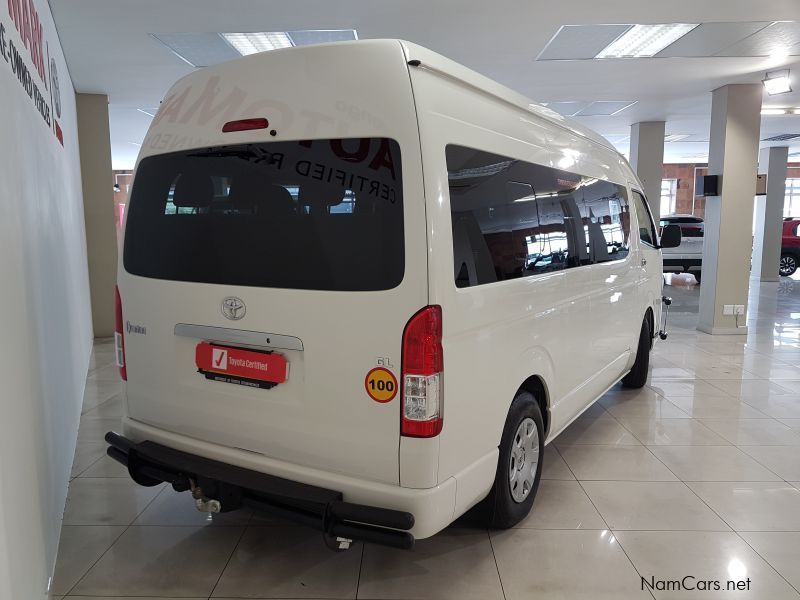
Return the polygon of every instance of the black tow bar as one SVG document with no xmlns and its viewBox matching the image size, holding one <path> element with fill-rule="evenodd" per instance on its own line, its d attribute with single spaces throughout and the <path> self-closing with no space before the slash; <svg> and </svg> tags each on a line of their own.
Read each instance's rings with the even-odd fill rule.
<svg viewBox="0 0 800 600">
<path fill-rule="evenodd" d="M 137 444 L 114 432 L 108 432 L 104 438 L 109 445 L 107 455 L 127 467 L 131 478 L 142 486 L 153 486 L 167 481 L 178 493 L 192 489 L 194 496 L 197 491 L 202 502 L 215 501 L 213 512 L 227 512 L 244 506 L 269 513 L 322 531 L 327 545 L 334 549 L 346 549 L 352 539 L 405 549 L 413 548 L 415 540 L 409 531 L 414 525 L 414 516 L 407 512 L 345 502 L 341 492 L 297 482 L 190 454 L 147 441 Z"/>
</svg>

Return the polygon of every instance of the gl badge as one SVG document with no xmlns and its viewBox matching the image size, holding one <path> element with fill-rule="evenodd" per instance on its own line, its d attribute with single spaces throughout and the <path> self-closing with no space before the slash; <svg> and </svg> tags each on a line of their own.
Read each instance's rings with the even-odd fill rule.
<svg viewBox="0 0 800 600">
<path fill-rule="evenodd" d="M 246 315 L 246 307 L 243 301 L 237 297 L 231 296 L 223 299 L 221 306 L 222 313 L 228 320 L 240 320 Z"/>
</svg>

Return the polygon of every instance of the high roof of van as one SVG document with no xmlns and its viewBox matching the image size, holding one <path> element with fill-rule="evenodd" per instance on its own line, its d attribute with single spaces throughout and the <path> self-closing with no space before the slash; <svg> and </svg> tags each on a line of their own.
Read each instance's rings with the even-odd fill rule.
<svg viewBox="0 0 800 600">
<path fill-rule="evenodd" d="M 260 116 L 265 112 L 287 118 L 275 120 L 283 126 L 277 134 L 296 135 L 298 139 L 312 139 L 317 134 L 333 138 L 335 131 L 366 135 L 375 133 L 366 127 L 366 122 L 383 123 L 386 111 L 401 111 L 413 116 L 413 108 L 406 111 L 404 103 L 413 107 L 413 99 L 398 87 L 404 79 L 397 76 L 401 68 L 418 68 L 507 105 L 510 109 L 523 111 L 559 128 L 619 155 L 610 142 L 595 132 L 464 66 L 421 46 L 402 40 L 383 39 L 342 42 L 280 49 L 247 56 L 211 67 L 199 69 L 179 80 L 168 91 L 142 145 L 139 160 L 148 155 L 219 144 L 231 139 L 221 135 L 220 124 L 232 120 Z M 305 128 L 299 127 L 299 120 L 310 114 L 314 124 Z M 249 141 L 258 137 L 242 135 L 237 140 Z M 351 110 L 360 111 L 359 115 L 344 115 Z M 330 121 L 332 113 L 338 122 Z"/>
<path fill-rule="evenodd" d="M 526 111 L 533 113 L 559 127 L 565 128 L 576 134 L 616 151 L 612 144 L 599 134 L 569 118 L 564 116 L 489 78 L 471 69 L 422 46 L 403 40 L 399 40 L 404 47 L 409 62 L 420 61 L 420 66 L 438 72 L 442 75 L 459 81 L 479 92 L 486 93 L 504 102 Z M 384 40 L 388 42 L 395 42 L 395 40 Z"/>
</svg>

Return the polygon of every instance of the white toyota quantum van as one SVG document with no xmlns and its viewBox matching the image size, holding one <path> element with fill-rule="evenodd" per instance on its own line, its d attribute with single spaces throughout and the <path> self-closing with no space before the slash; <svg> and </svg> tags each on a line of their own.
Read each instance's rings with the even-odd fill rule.
<svg viewBox="0 0 800 600">
<path fill-rule="evenodd" d="M 190 491 L 198 508 L 212 513 L 251 507 L 318 528 L 332 548 L 346 548 L 353 539 L 410 549 L 415 539 L 432 536 L 481 501 L 490 527 L 509 528 L 530 512 L 542 472 L 543 448 L 611 386 L 641 387 L 646 381 L 649 353 L 662 319 L 662 247 L 680 243 L 679 229 L 666 227 L 660 241 L 635 173 L 605 139 L 481 75 L 414 44 L 395 40 L 370 40 L 270 51 L 195 72 L 177 82 L 165 97 L 142 145 L 124 225 L 117 294 L 117 359 L 126 390 L 122 431 L 107 433 L 108 451 L 142 486 L 170 483 L 177 492 Z"/>
</svg>

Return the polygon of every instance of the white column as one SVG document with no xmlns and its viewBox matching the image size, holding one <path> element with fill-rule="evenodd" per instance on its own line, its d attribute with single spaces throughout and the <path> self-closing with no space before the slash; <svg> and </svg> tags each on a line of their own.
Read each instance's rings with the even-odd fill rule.
<svg viewBox="0 0 800 600">
<path fill-rule="evenodd" d="M 115 214 L 113 198 L 111 151 L 108 109 L 108 96 L 99 94 L 76 94 L 80 158 L 84 203 L 84 212 L 94 335 L 100 337 L 112 336 L 115 328 L 114 295 L 117 265 L 117 243 Z"/>
<path fill-rule="evenodd" d="M 767 174 L 767 196 L 756 196 L 755 229 L 751 276 L 763 282 L 775 282 L 779 280 L 778 272 L 781 246 L 783 208 L 785 197 L 785 182 L 787 173 L 788 147 L 772 147 L 762 149 L 759 155 L 759 174 Z"/>
<path fill-rule="evenodd" d="M 663 174 L 664 141 L 665 133 L 665 122 L 660 121 L 634 123 L 631 127 L 630 144 L 630 164 L 643 184 L 645 194 L 657 224 L 660 216 L 660 205 L 661 185 Z"/>
<path fill-rule="evenodd" d="M 756 183 L 762 92 L 762 84 L 737 84 L 724 86 L 713 91 L 710 135 L 709 174 L 721 176 L 721 196 L 705 198 L 705 225 L 698 330 L 713 334 L 746 334 L 745 316 L 723 315 L 723 305 L 742 305 L 746 315 L 750 272 L 753 203 Z"/>
</svg>

